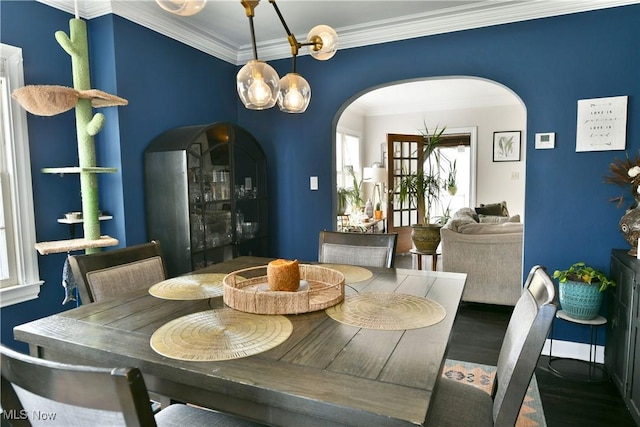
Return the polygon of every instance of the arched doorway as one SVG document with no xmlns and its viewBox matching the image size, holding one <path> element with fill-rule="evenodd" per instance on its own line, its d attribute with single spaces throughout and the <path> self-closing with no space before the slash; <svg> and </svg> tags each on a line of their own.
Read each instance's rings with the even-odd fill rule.
<svg viewBox="0 0 640 427">
<path fill-rule="evenodd" d="M 473 133 L 468 174 L 471 181 L 467 200 L 469 207 L 505 201 L 511 214 L 519 214 L 524 222 L 526 143 L 526 110 L 522 101 L 514 92 L 499 83 L 475 77 L 447 76 L 435 78 L 391 83 L 383 87 L 374 88 L 349 101 L 336 123 L 336 162 L 335 169 L 338 187 L 352 184 L 342 168 L 349 163 L 353 163 L 355 180 L 362 185 L 361 193 L 364 201 L 374 196 L 375 186 L 367 183 L 364 171 L 374 163 L 387 167 L 388 155 L 385 151 L 386 135 L 390 133 L 407 134 L 416 134 L 425 128 L 444 127 L 455 132 L 462 131 Z M 508 131 L 520 131 L 520 160 L 509 162 L 495 162 L 493 155 L 494 134 Z M 346 135 L 350 142 L 350 152 L 346 153 L 343 143 Z M 354 139 L 358 141 L 358 148 L 354 150 Z"/>
</svg>

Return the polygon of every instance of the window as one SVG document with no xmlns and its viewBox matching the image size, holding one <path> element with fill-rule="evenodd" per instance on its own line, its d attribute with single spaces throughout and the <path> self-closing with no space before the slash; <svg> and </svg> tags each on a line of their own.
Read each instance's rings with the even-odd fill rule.
<svg viewBox="0 0 640 427">
<path fill-rule="evenodd" d="M 0 231 L 0 307 L 6 306 L 37 298 L 41 282 L 39 275 L 36 252 L 34 248 L 35 240 L 35 223 L 33 209 L 33 196 L 31 184 L 29 146 L 27 130 L 26 113 L 11 97 L 12 91 L 24 85 L 22 58 L 22 49 L 0 43 Z"/>
<path fill-rule="evenodd" d="M 344 131 L 338 130 L 336 134 L 336 161 L 337 183 L 337 187 L 347 188 L 353 186 L 351 177 L 345 169 L 349 166 L 353 168 L 354 173 L 359 176 L 361 168 L 360 159 L 360 137 L 352 133 L 348 133 Z"/>
</svg>

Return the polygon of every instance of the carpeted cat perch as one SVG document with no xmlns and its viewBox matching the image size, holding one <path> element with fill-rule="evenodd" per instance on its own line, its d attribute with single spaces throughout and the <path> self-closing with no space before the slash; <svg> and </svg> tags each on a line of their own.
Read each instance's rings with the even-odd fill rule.
<svg viewBox="0 0 640 427">
<path fill-rule="evenodd" d="M 115 168 L 100 168 L 96 166 L 96 154 L 94 137 L 104 127 L 105 117 L 102 113 L 93 114 L 92 107 L 103 107 L 128 105 L 128 100 L 91 88 L 90 82 L 89 61 L 86 23 L 78 18 L 76 13 L 76 18 L 70 20 L 70 37 L 62 31 L 55 32 L 55 38 L 64 50 L 71 56 L 74 88 L 45 85 L 27 86 L 14 91 L 13 96 L 26 110 L 35 115 L 50 116 L 62 113 L 75 107 L 78 149 L 79 167 L 51 168 L 42 169 L 46 173 L 80 173 L 84 238 L 52 242 L 36 243 L 35 247 L 42 254 L 65 252 L 84 249 L 86 253 L 98 252 L 100 247 L 118 245 L 118 240 L 100 234 L 97 173 L 116 172 Z"/>
</svg>

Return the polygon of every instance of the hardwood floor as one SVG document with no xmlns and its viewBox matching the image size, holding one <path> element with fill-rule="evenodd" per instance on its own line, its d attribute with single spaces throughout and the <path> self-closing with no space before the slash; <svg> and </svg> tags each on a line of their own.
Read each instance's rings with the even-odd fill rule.
<svg viewBox="0 0 640 427">
<path fill-rule="evenodd" d="M 628 427 L 636 426 L 615 385 L 610 381 L 604 383 L 588 384 L 562 379 L 547 369 L 548 357 L 542 355 L 535 370 L 548 427 Z M 511 314 L 511 308 L 507 307 L 468 303 L 462 303 L 455 321 L 448 354 L 448 358 L 491 365 L 495 366 L 507 324 Z M 396 267 L 411 268 L 411 257 L 401 255 L 396 258 Z"/>
</svg>

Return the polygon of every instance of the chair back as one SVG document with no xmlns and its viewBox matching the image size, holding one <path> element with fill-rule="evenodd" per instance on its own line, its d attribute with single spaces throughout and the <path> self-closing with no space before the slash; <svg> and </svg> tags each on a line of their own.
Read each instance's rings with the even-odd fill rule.
<svg viewBox="0 0 640 427">
<path fill-rule="evenodd" d="M 0 344 L 1 390 L 1 404 L 4 418 L 11 418 L 10 422 L 12 426 L 31 425 L 51 425 L 82 426 L 95 425 L 98 420 L 101 425 L 120 426 L 156 426 L 143 376 L 137 368 L 111 369 L 72 365 L 54 362 L 36 358 L 14 351 Z"/>
<path fill-rule="evenodd" d="M 321 231 L 319 238 L 319 246 L 318 261 L 322 263 L 334 263 L 360 266 L 381 267 L 393 267 L 395 258 L 398 234 L 394 233 L 350 233 L 326 231 Z"/>
<path fill-rule="evenodd" d="M 69 256 L 69 263 L 83 303 L 90 303 L 117 296 L 136 289 L 147 288 L 167 278 L 166 267 L 163 259 L 161 247 L 159 241 L 153 241 L 148 243 L 86 255 L 75 255 Z"/>
<path fill-rule="evenodd" d="M 542 266 L 534 266 L 528 276 L 521 296 L 515 306 L 509 322 L 498 360 L 493 396 L 493 417 L 495 426 L 514 426 L 545 341 L 548 334 L 557 309 L 554 283 Z"/>
<path fill-rule="evenodd" d="M 524 284 L 522 289 L 528 289 L 540 306 L 551 302 L 557 303 L 557 296 L 554 284 L 552 280 L 546 272 L 544 267 L 540 266 L 534 266 L 530 271 Z"/>
</svg>

